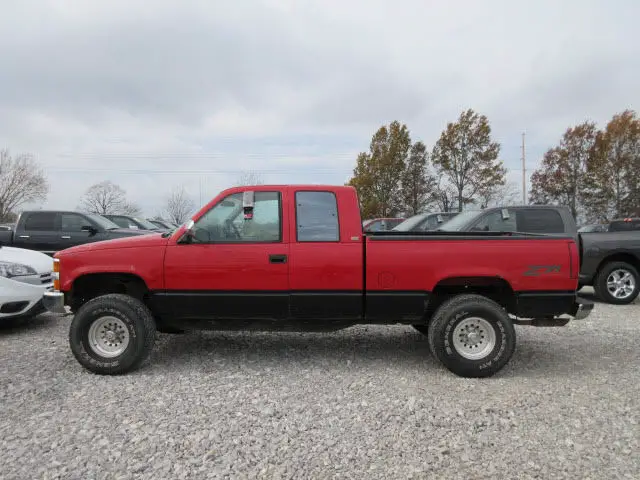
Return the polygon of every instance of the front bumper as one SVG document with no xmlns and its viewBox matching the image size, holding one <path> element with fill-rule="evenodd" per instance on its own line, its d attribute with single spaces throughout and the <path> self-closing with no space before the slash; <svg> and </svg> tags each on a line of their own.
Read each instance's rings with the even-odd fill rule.
<svg viewBox="0 0 640 480">
<path fill-rule="evenodd" d="M 570 314 L 574 320 L 582 320 L 586 318 L 590 315 L 593 310 L 595 303 L 591 301 L 578 296 L 575 301 Z"/>
<path fill-rule="evenodd" d="M 64 293 L 57 291 L 46 291 L 43 296 L 42 302 L 46 310 L 53 313 L 64 314 L 68 313 L 67 308 L 64 303 Z"/>
</svg>

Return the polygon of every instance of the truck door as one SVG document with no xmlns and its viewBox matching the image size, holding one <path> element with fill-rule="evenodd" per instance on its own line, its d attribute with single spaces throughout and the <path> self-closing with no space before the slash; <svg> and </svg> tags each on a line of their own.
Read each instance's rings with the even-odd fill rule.
<svg viewBox="0 0 640 480">
<path fill-rule="evenodd" d="M 34 211 L 30 212 L 24 212 L 21 216 L 16 226 L 16 230 L 14 233 L 14 241 L 13 246 L 20 248 L 35 250 L 48 254 L 52 254 L 59 250 L 60 233 L 57 212 L 47 211 Z"/>
<path fill-rule="evenodd" d="M 253 216 L 249 219 L 243 211 L 243 192 L 239 191 L 228 195 L 215 203 L 212 208 L 196 221 L 193 228 L 194 238 L 191 243 L 175 243 L 168 246 L 165 254 L 164 277 L 165 291 L 155 296 L 160 309 L 169 313 L 176 319 L 223 320 L 283 320 L 289 317 L 289 255 L 288 212 L 282 209 L 286 203 L 286 191 L 255 186 Z"/>
<path fill-rule="evenodd" d="M 290 193 L 293 197 L 290 201 L 291 234 L 290 257 L 291 317 L 305 322 L 358 321 L 362 316 L 364 277 L 362 232 L 359 219 L 339 218 L 339 212 L 349 211 L 349 205 L 357 205 L 357 199 L 345 196 L 341 197 L 345 191 L 297 190 L 292 189 Z"/>
<path fill-rule="evenodd" d="M 90 232 L 82 230 L 82 226 L 97 227 L 84 216 L 78 213 L 70 212 L 60 212 L 60 225 L 59 250 L 86 243 L 90 240 Z"/>
</svg>

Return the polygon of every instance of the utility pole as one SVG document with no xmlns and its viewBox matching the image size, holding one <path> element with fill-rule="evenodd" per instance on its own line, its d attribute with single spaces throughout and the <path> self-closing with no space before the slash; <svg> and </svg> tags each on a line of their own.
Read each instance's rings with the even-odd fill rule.
<svg viewBox="0 0 640 480">
<path fill-rule="evenodd" d="M 523 131 L 522 136 L 522 186 L 523 204 L 525 205 L 527 204 L 526 195 L 526 168 L 525 163 L 526 159 L 525 154 L 525 134 Z"/>
</svg>

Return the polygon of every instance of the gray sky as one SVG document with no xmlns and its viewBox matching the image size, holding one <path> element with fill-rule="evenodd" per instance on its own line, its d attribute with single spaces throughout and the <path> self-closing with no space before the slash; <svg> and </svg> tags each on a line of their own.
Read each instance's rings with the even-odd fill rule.
<svg viewBox="0 0 640 480">
<path fill-rule="evenodd" d="M 372 133 L 381 125 L 396 119 L 407 124 L 414 140 L 423 140 L 430 149 L 448 120 L 453 122 L 462 110 L 470 107 L 488 116 L 512 179 L 519 182 L 521 132 L 527 131 L 527 169 L 534 169 L 545 149 L 557 141 L 567 126 L 589 119 L 604 124 L 615 112 L 638 106 L 640 69 L 640 33 L 636 33 L 640 9 L 639 1 L 537 1 L 321 0 L 164 1 L 0 0 L 0 145 L 15 153 L 30 152 L 36 155 L 52 183 L 46 207 L 75 209 L 84 190 L 105 177 L 121 185 L 148 216 L 157 213 L 171 187 L 184 184 L 199 203 L 235 182 L 243 170 L 260 170 L 267 183 L 343 183 L 350 177 L 358 151 L 367 150 Z"/>
</svg>

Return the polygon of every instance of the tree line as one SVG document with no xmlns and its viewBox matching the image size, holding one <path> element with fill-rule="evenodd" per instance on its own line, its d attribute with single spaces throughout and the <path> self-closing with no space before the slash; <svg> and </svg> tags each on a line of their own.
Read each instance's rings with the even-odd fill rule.
<svg viewBox="0 0 640 480">
<path fill-rule="evenodd" d="M 81 199 L 78 209 L 85 212 L 103 215 L 108 214 L 134 216 L 140 216 L 142 212 L 139 206 L 127 199 L 126 191 L 118 185 L 108 180 L 96 184 L 88 188 Z M 177 224 L 183 224 L 194 212 L 197 206 L 183 185 L 173 189 L 165 199 L 164 208 L 154 218 L 166 220 Z"/>
<path fill-rule="evenodd" d="M 409 216 L 428 209 L 445 212 L 462 210 L 471 203 L 484 208 L 494 203 L 512 203 L 517 195 L 514 185 L 507 183 L 504 163 L 500 158 L 500 144 L 492 139 L 490 124 L 486 116 L 468 109 L 463 111 L 455 122 L 449 122 L 430 152 L 425 144 L 420 140 L 413 142 L 408 127 L 397 120 L 382 126 L 373 135 L 368 152 L 362 152 L 358 155 L 352 177 L 347 184 L 357 188 L 360 199 L 363 218 Z"/>
<path fill-rule="evenodd" d="M 500 156 L 501 145 L 493 139 L 489 118 L 468 108 L 461 112 L 456 121 L 447 123 L 433 147 L 429 150 L 424 142 L 412 139 L 408 127 L 397 120 L 382 126 L 372 136 L 368 151 L 358 153 L 352 177 L 347 183 L 358 190 L 363 218 L 409 216 L 424 211 L 460 211 L 467 207 L 484 208 L 495 205 L 514 205 L 521 196 L 518 186 L 506 181 L 507 170 Z M 614 115 L 602 129 L 590 120 L 567 128 L 557 144 L 546 151 L 539 167 L 532 173 L 529 203 L 566 205 L 579 222 L 605 222 L 615 218 L 640 215 L 640 119 L 632 109 Z M 20 154 L 14 157 L 6 150 L 0 150 L 0 222 L 14 222 L 18 211 L 23 205 L 45 200 L 49 191 L 47 179 L 32 155 Z M 128 200 L 124 189 L 110 181 L 103 181 L 88 188 L 80 200 L 79 209 L 97 214 L 140 214 L 140 208 Z M 158 215 L 177 223 L 183 223 L 197 207 L 184 187 L 176 187 L 165 199 L 165 206 Z M 258 172 L 245 172 L 238 178 L 236 185 L 263 184 Z"/>
<path fill-rule="evenodd" d="M 25 153 L 12 156 L 8 149 L 0 150 L 0 223 L 8 223 L 15 222 L 21 208 L 27 204 L 45 201 L 48 195 L 50 187 L 47 178 L 33 156 Z M 142 210 L 136 203 L 129 200 L 125 189 L 111 181 L 106 180 L 89 186 L 80 199 L 77 210 L 102 215 L 107 214 L 137 216 L 142 215 Z M 174 223 L 181 224 L 188 220 L 198 207 L 192 197 L 184 186 L 176 186 L 165 197 L 163 206 L 153 218 L 164 219 Z M 235 183 L 237 185 L 255 185 L 264 183 L 261 174 L 255 171 L 245 171 L 240 174 Z"/>
<path fill-rule="evenodd" d="M 492 139 L 490 125 L 486 116 L 467 108 L 456 121 L 448 123 L 430 152 L 422 141 L 413 142 L 408 127 L 397 121 L 381 126 L 372 137 L 368 151 L 358 154 L 352 177 L 347 184 L 356 187 L 360 198 L 362 214 L 365 218 L 409 216 L 422 211 L 461 211 L 466 207 L 485 208 L 492 205 L 514 205 L 522 194 L 517 185 L 506 181 L 507 170 L 500 158 L 501 145 Z M 581 222 L 605 222 L 615 218 L 640 215 L 640 120 L 633 110 L 626 110 L 613 116 L 602 130 L 593 122 L 587 121 L 567 129 L 557 145 L 550 148 L 544 154 L 539 168 L 532 173 L 529 204 L 567 205 L 576 219 Z"/>
<path fill-rule="evenodd" d="M 27 204 L 46 200 L 50 187 L 45 174 L 31 154 L 20 154 L 12 156 L 7 148 L 0 151 L 0 222 L 4 223 L 15 222 L 21 207 Z M 135 203 L 128 200 L 126 191 L 118 185 L 107 180 L 91 186 L 85 191 L 80 200 L 77 210 L 99 214 L 118 214 L 138 216 L 142 213 L 140 208 Z M 155 216 L 180 224 L 187 220 L 196 208 L 194 201 L 182 185 L 173 189 L 165 198 L 163 208 Z"/>
<path fill-rule="evenodd" d="M 553 203 L 565 205 L 569 207 L 575 217 L 588 222 L 607 222 L 614 218 L 640 216 L 640 120 L 634 111 L 628 109 L 614 115 L 606 125 L 600 130 L 593 121 L 587 121 L 568 128 L 562 136 L 558 144 L 550 149 L 544 154 L 540 168 L 533 172 L 531 179 L 530 202 L 537 204 Z"/>
</svg>

